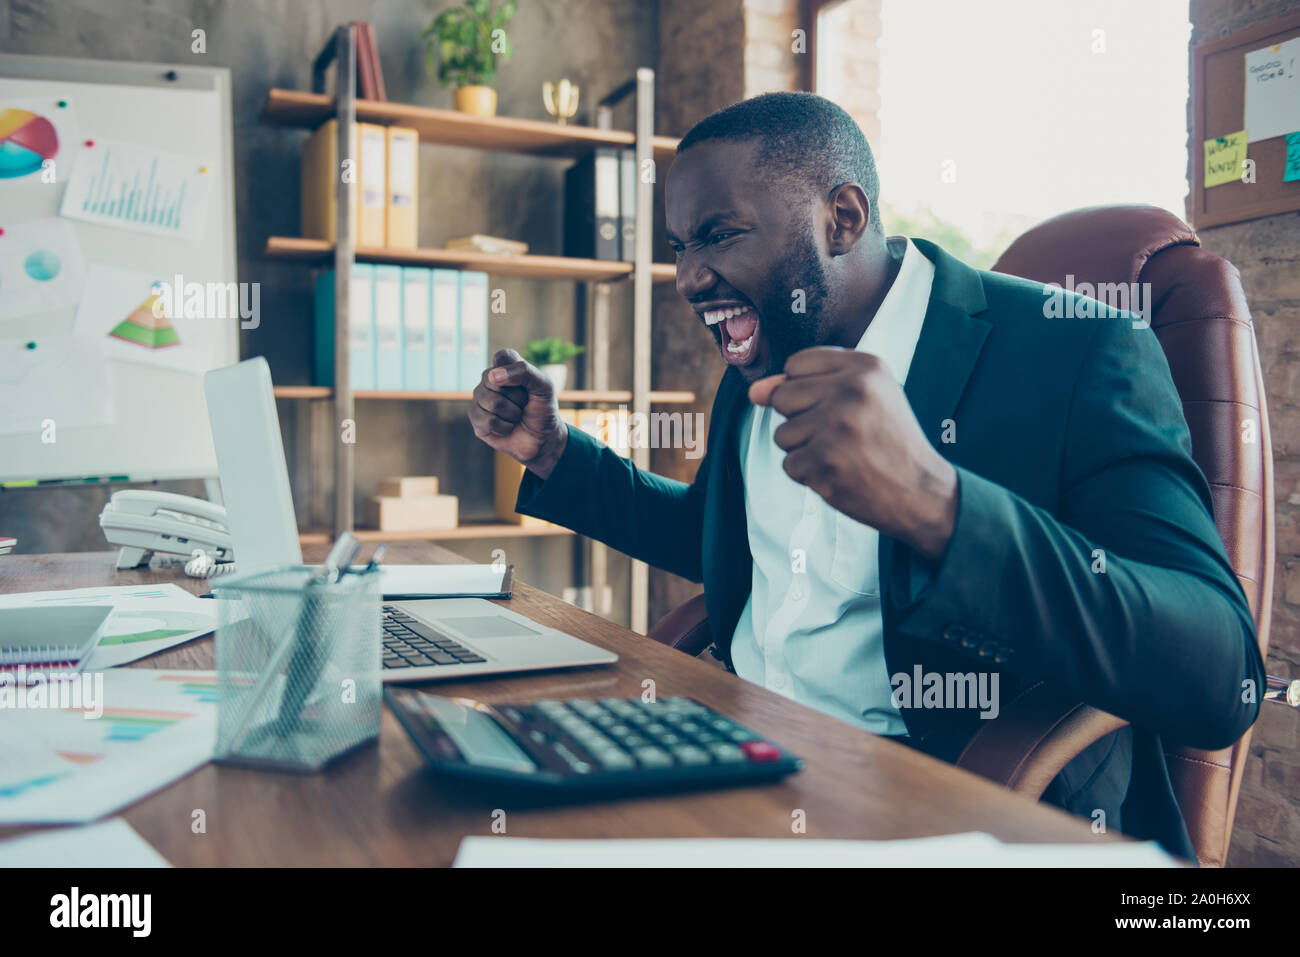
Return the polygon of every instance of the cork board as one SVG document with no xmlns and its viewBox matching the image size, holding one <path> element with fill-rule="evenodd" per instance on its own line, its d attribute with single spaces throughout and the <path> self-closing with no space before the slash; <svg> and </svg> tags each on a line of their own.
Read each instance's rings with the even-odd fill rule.
<svg viewBox="0 0 1300 957">
<path fill-rule="evenodd" d="M 1236 181 L 1205 189 L 1204 140 L 1244 129 L 1245 57 L 1252 51 L 1300 37 L 1300 11 L 1265 22 L 1220 39 L 1198 44 L 1193 50 L 1191 163 L 1192 179 L 1188 208 L 1193 227 L 1201 228 L 1239 222 L 1300 209 L 1300 181 L 1283 182 L 1288 146 L 1284 135 L 1249 143 L 1247 157 L 1255 162 L 1255 183 Z"/>
</svg>

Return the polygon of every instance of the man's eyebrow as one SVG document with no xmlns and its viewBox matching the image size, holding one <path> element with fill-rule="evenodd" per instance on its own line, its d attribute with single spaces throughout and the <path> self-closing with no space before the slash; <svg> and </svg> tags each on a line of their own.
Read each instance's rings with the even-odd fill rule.
<svg viewBox="0 0 1300 957">
<path fill-rule="evenodd" d="M 743 218 L 739 212 L 733 209 L 725 209 L 713 213 L 698 226 L 695 231 L 695 236 L 700 237 L 707 235 L 708 231 L 719 222 Z M 679 241 L 675 234 L 666 229 L 666 238 L 670 241 Z"/>
</svg>

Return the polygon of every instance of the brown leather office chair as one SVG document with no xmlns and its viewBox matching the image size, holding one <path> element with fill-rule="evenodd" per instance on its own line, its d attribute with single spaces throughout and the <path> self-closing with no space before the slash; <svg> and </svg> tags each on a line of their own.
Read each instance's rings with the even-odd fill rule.
<svg viewBox="0 0 1300 957">
<path fill-rule="evenodd" d="M 1274 535 L 1272 457 L 1261 370 L 1251 318 L 1236 268 L 1200 247 L 1196 234 L 1175 216 L 1158 208 L 1134 205 L 1081 209 L 1047 220 L 1017 239 L 992 268 L 1043 283 L 1078 284 L 1149 284 L 1150 322 L 1169 362 L 1191 434 L 1194 457 L 1211 485 L 1216 524 L 1256 622 L 1261 653 L 1267 652 L 1272 596 Z M 968 744 L 956 763 L 1036 799 L 1069 761 L 1091 743 L 1127 723 L 1039 683 L 1002 708 L 1001 718 L 984 726 Z M 1166 751 L 1174 787 L 1201 865 L 1221 866 L 1226 859 L 1235 808 L 1250 737 L 1249 733 L 1232 747 L 1214 752 L 1172 746 Z M 697 655 L 710 643 L 702 595 L 696 597 L 660 620 L 650 637 Z M 1245 441 L 1246 419 L 1254 423 L 1254 441 Z"/>
</svg>

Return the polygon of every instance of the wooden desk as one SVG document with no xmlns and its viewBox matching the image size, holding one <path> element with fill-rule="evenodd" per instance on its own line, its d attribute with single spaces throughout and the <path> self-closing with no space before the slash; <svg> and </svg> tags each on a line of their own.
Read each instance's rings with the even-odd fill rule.
<svg viewBox="0 0 1300 957">
<path fill-rule="evenodd" d="M 520 582 L 508 607 L 620 654 L 614 667 L 432 684 L 438 690 L 496 702 L 569 697 L 640 696 L 645 681 L 654 680 L 657 696 L 689 695 L 775 740 L 805 759 L 805 770 L 775 785 L 565 806 L 526 805 L 501 796 L 477 796 L 435 780 L 391 713 L 385 707 L 380 741 L 318 775 L 274 773 L 208 765 L 123 812 L 130 824 L 171 862 L 179 866 L 449 865 L 464 835 L 493 835 L 493 809 L 505 810 L 506 834 L 518 837 L 609 838 L 717 837 L 791 838 L 794 812 L 803 810 L 808 837 L 846 839 L 902 838 L 979 830 L 1013 842 L 1084 843 L 1115 838 L 1093 834 L 1086 822 L 1016 795 L 975 776 L 800 705 L 566 603 Z M 207 590 L 207 583 L 171 573 L 114 571 L 111 553 L 6 556 L 0 563 L 0 593 L 68 587 L 172 581 L 198 594 Z M 209 636 L 137 663 L 149 668 L 212 669 L 214 640 Z M 389 562 L 462 561 L 437 545 L 407 543 L 391 548 Z M 207 834 L 193 834 L 190 825 L 196 808 L 206 813 Z M 308 560 L 320 560 L 323 547 L 308 547 Z"/>
</svg>

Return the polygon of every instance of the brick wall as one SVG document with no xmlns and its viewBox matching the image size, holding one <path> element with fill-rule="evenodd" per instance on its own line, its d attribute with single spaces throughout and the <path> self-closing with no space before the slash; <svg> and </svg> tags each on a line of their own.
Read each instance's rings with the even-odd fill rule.
<svg viewBox="0 0 1300 957">
<path fill-rule="evenodd" d="M 804 59 L 812 55 L 810 36 L 803 51 L 795 50 L 794 30 L 802 28 L 800 0 L 719 0 L 704 5 L 686 0 L 661 0 L 659 7 L 659 51 L 656 129 L 663 134 L 680 136 L 703 117 L 734 102 L 766 92 L 803 89 L 804 77 L 813 73 Z M 655 388 L 694 390 L 699 398 L 694 410 L 707 414 L 724 367 L 712 339 L 672 287 L 657 286 L 654 293 L 653 356 Z M 829 31 L 840 37 L 831 53 L 842 58 L 845 82 L 836 89 L 836 99 L 858 121 L 872 142 L 879 140 L 878 98 L 880 0 L 847 0 L 827 14 L 835 19 Z M 699 591 L 699 587 L 670 574 L 652 570 L 650 612 L 651 623 Z M 661 474 L 690 482 L 698 463 L 686 460 L 678 450 L 655 450 L 651 466 Z M 663 235 L 662 215 L 656 214 L 656 259 L 672 259 Z M 662 169 L 655 208 L 663 209 Z"/>
<path fill-rule="evenodd" d="M 1292 213 L 1199 231 L 1203 245 L 1238 267 L 1254 319 L 1261 355 L 1275 458 L 1277 561 L 1268 672 L 1298 678 L 1300 658 L 1300 213 Z M 1300 856 L 1300 713 L 1268 702 L 1254 730 L 1239 801 L 1228 862 L 1232 866 L 1297 866 Z M 1242 29 L 1300 7 L 1296 0 L 1191 0 L 1192 46 Z"/>
<path fill-rule="evenodd" d="M 819 62 L 833 64 L 833 69 L 825 70 L 818 82 L 818 92 L 844 108 L 857 122 L 873 149 L 879 149 L 881 139 L 880 112 L 880 40 L 882 33 L 881 11 L 883 0 L 846 0 L 822 11 L 816 55 Z"/>
<path fill-rule="evenodd" d="M 800 88 L 801 72 L 800 54 L 793 52 L 793 31 L 802 27 L 798 0 L 744 0 L 745 39 L 744 50 L 744 82 L 746 99 L 767 92 L 788 91 Z"/>
</svg>

